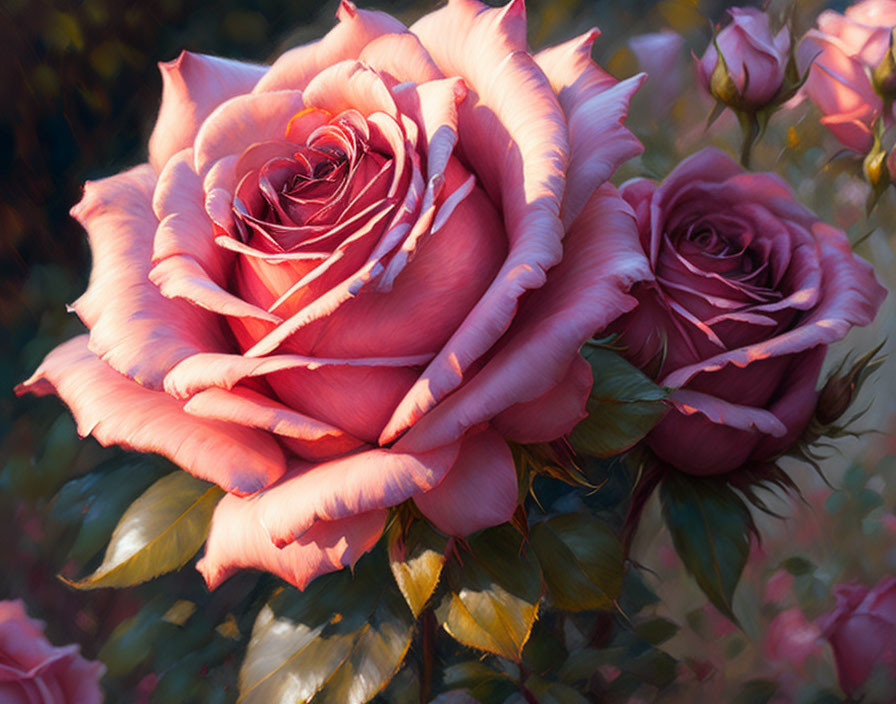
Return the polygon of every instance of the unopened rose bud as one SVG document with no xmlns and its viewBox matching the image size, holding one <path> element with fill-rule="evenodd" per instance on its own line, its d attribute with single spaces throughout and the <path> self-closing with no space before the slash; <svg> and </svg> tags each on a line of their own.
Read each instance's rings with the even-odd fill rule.
<svg viewBox="0 0 896 704">
<path fill-rule="evenodd" d="M 885 101 L 893 101 L 896 97 L 896 56 L 894 56 L 893 34 L 891 32 L 889 48 L 880 63 L 875 66 L 871 73 L 871 77 L 872 85 L 876 93 L 882 97 Z"/>
<path fill-rule="evenodd" d="M 863 160 L 863 172 L 868 182 L 873 186 L 875 190 L 883 190 L 890 184 L 891 176 L 887 165 L 888 157 L 887 152 L 882 149 L 876 144 Z"/>
<path fill-rule="evenodd" d="M 737 110 L 753 112 L 771 103 L 781 88 L 784 81 L 790 48 L 790 36 L 787 28 L 781 29 L 776 35 L 772 34 L 768 15 L 754 8 L 731 8 L 729 12 L 733 21 L 718 33 L 704 55 L 697 63 L 697 71 L 701 82 L 710 94 L 725 105 Z"/>
<path fill-rule="evenodd" d="M 833 424 L 848 408 L 852 401 L 855 390 L 855 380 L 848 374 L 843 376 L 832 376 L 827 382 L 820 393 L 816 409 L 816 418 L 825 425 Z"/>
</svg>

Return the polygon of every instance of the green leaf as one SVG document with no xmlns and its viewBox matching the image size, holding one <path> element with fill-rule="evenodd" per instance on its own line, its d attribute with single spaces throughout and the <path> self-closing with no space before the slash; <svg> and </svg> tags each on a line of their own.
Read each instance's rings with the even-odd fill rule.
<svg viewBox="0 0 896 704">
<path fill-rule="evenodd" d="M 178 470 L 159 479 L 125 511 L 113 533 L 102 563 L 93 574 L 79 581 L 63 580 L 71 586 L 80 589 L 132 586 L 180 568 L 195 555 L 207 537 L 208 526 L 215 506 L 224 493 L 219 487 L 197 479 L 182 471 Z"/>
<path fill-rule="evenodd" d="M 508 523 L 476 534 L 469 542 L 470 552 L 462 551 L 456 559 L 449 561 L 446 570 L 446 592 L 435 611 L 436 617 L 448 633 L 460 643 L 496 654 L 518 663 L 535 620 L 542 589 L 540 567 L 531 552 L 524 547 L 519 533 Z"/>
<path fill-rule="evenodd" d="M 443 675 L 443 689 L 452 692 L 459 690 L 465 690 L 475 699 L 480 702 L 504 702 L 518 692 L 518 685 L 506 672 L 499 672 L 489 667 L 485 663 L 478 661 L 470 661 L 456 664 L 446 668 Z M 451 697 L 449 693 L 444 699 L 451 702 Z"/>
<path fill-rule="evenodd" d="M 295 704 L 299 702 L 334 702 L 340 704 L 360 704 L 373 698 L 386 686 L 399 669 L 413 637 L 414 622 L 398 590 L 392 588 L 382 553 L 374 553 L 359 561 L 354 573 L 344 570 L 318 578 L 302 593 L 291 587 L 280 589 L 262 609 L 256 621 L 239 679 L 241 704 Z"/>
<path fill-rule="evenodd" d="M 80 564 L 87 562 L 106 545 L 118 521 L 127 507 L 151 484 L 159 478 L 164 470 L 164 465 L 141 456 L 123 461 L 118 460 L 106 463 L 91 473 L 66 483 L 55 496 L 51 505 L 50 516 L 52 520 L 64 526 L 68 532 L 78 528 L 76 539 L 68 554 L 69 558 Z"/>
<path fill-rule="evenodd" d="M 669 620 L 659 617 L 638 624 L 635 628 L 635 633 L 640 637 L 652 645 L 657 646 L 675 636 L 680 629 L 677 624 Z"/>
<path fill-rule="evenodd" d="M 530 537 L 531 543 L 540 563 L 550 593 L 559 608 L 570 611 L 611 609 L 620 593 L 624 576 L 623 554 L 619 539 L 607 524 L 588 514 L 570 513 L 557 516 L 532 526 Z"/>
<path fill-rule="evenodd" d="M 448 540 L 423 521 L 413 521 L 403 536 L 400 523 L 396 521 L 390 530 L 387 538 L 390 566 L 392 573 L 399 588 L 415 618 L 420 614 L 436 587 L 440 577 L 445 560 L 444 555 Z"/>
<path fill-rule="evenodd" d="M 660 492 L 664 518 L 673 540 L 677 553 L 711 602 L 734 623 L 739 625 L 732 608 L 733 594 L 748 557 L 750 546 L 750 535 L 753 528 L 752 518 L 745 503 L 721 480 L 692 477 L 679 472 L 672 472 L 663 481 Z"/>
<path fill-rule="evenodd" d="M 667 407 L 664 401 L 668 394 L 666 390 L 653 382 L 642 372 L 610 349 L 594 345 L 586 345 L 583 349 L 583 354 L 592 367 L 594 382 L 586 407 L 589 416 L 575 427 L 570 436 L 571 445 L 580 453 L 597 457 L 609 457 L 627 450 L 644 437 L 665 414 Z"/>
<path fill-rule="evenodd" d="M 525 686 L 536 698 L 539 704 L 587 704 L 590 700 L 569 685 L 550 681 L 534 674 L 525 681 Z"/>
</svg>

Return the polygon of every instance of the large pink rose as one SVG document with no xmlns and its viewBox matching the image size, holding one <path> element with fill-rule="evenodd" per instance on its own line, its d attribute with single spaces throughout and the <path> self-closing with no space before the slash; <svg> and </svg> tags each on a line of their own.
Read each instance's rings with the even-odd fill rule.
<svg viewBox="0 0 896 704">
<path fill-rule="evenodd" d="M 49 643 L 43 634 L 44 624 L 27 616 L 22 601 L 0 601 L 0 701 L 4 704 L 98 704 L 104 699 L 98 683 L 105 671 L 105 666 L 101 663 L 87 660 L 81 656 L 77 645 L 57 647 Z"/>
<path fill-rule="evenodd" d="M 804 91 L 823 113 L 822 121 L 845 147 L 861 153 L 867 152 L 872 147 L 874 122 L 882 114 L 884 102 L 873 86 L 872 74 L 887 54 L 892 29 L 896 26 L 896 0 L 865 0 L 850 7 L 842 14 L 829 10 L 822 12 L 817 19 L 818 29 L 809 30 L 797 54 L 804 69 L 814 57 Z"/>
<path fill-rule="evenodd" d="M 790 50 L 790 35 L 786 27 L 779 30 L 777 34 L 772 33 L 769 16 L 755 7 L 735 7 L 728 10 L 733 21 L 720 31 L 696 65 L 698 78 L 705 89 L 716 97 L 739 108 L 755 110 L 769 103 L 776 95 L 782 86 Z M 737 96 L 727 96 L 713 85 L 713 74 L 719 60 L 720 51 L 728 74 L 737 92 Z"/>
<path fill-rule="evenodd" d="M 870 265 L 852 252 L 845 233 L 822 222 L 798 202 L 792 190 L 773 174 L 748 173 L 721 151 L 709 147 L 681 162 L 660 185 L 642 178 L 624 184 L 620 192 L 637 213 L 641 247 L 655 278 L 632 288 L 640 305 L 612 325 L 626 356 L 662 384 L 679 389 L 670 397 L 674 407 L 648 436 L 648 444 L 661 459 L 680 470 L 696 474 L 717 474 L 734 470 L 749 461 L 762 462 L 774 459 L 794 442 L 812 417 L 818 396 L 816 386 L 827 345 L 843 337 L 851 326 L 870 323 L 885 295 Z"/>
<path fill-rule="evenodd" d="M 841 584 L 834 588 L 836 603 L 834 609 L 817 621 L 823 636 L 831 645 L 837 667 L 839 684 L 850 697 L 861 688 L 876 669 L 892 677 L 892 684 L 896 685 L 896 577 L 882 578 L 872 590 L 861 584 Z"/>
<path fill-rule="evenodd" d="M 268 68 L 186 53 L 162 67 L 165 89 L 146 164 L 88 186 L 73 213 L 88 231 L 94 258 L 90 287 L 72 306 L 91 331 L 55 349 L 19 391 L 58 394 L 72 408 L 83 434 L 92 433 L 100 442 L 161 453 L 198 477 L 215 482 L 229 492 L 216 509 L 201 570 L 212 588 L 240 568 L 268 569 L 301 587 L 316 575 L 350 564 L 379 538 L 388 508 L 412 498 L 421 512 L 446 533 L 462 535 L 508 520 L 517 506 L 517 481 L 508 441 L 539 442 L 559 437 L 583 417 L 592 374 L 577 349 L 590 334 L 636 303 L 623 291 L 649 273 L 634 251 L 634 216 L 606 179 L 642 147 L 622 123 L 641 76 L 618 83 L 589 57 L 596 31 L 532 56 L 526 47 L 526 20 L 521 0 L 493 9 L 472 0 L 454 0 L 407 29 L 391 16 L 341 4 L 338 25 L 318 42 L 290 50 Z M 614 247 L 597 246 L 593 232 L 617 233 Z"/>
</svg>

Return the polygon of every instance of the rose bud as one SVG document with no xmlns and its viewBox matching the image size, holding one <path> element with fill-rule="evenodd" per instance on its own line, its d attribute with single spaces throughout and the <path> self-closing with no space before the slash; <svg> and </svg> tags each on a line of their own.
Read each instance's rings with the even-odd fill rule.
<svg viewBox="0 0 896 704">
<path fill-rule="evenodd" d="M 83 199 L 72 211 L 89 235 L 94 261 L 88 290 L 71 306 L 90 331 L 53 350 L 19 392 L 56 393 L 71 407 L 82 434 L 138 451 L 157 452 L 229 493 L 217 504 L 200 569 L 211 589 L 244 567 L 271 571 L 302 589 L 315 576 L 351 565 L 379 540 L 390 509 L 409 500 L 443 533 L 460 536 L 511 520 L 519 502 L 516 469 L 508 442 L 549 442 L 566 434 L 583 418 L 594 376 L 578 349 L 591 334 L 634 304 L 622 292 L 647 269 L 626 268 L 634 223 L 628 207 L 608 180 L 618 166 L 643 149 L 622 123 L 643 74 L 619 83 L 590 59 L 596 31 L 532 55 L 527 48 L 523 0 L 492 9 L 474 0 L 454 0 L 408 27 L 389 15 L 341 3 L 338 25 L 318 42 L 293 48 L 265 67 L 187 53 L 161 67 L 164 81 L 160 113 L 149 142 L 148 163 L 86 186 Z M 592 233 L 605 231 L 620 247 L 597 247 Z"/>
<path fill-rule="evenodd" d="M 782 87 L 790 51 L 790 35 L 786 26 L 773 36 L 768 15 L 755 8 L 734 8 L 728 10 L 733 21 L 719 32 L 696 65 L 698 77 L 705 89 L 715 98 L 727 106 L 739 111 L 754 112 L 770 103 Z"/>
<path fill-rule="evenodd" d="M 35 702 L 43 704 L 99 704 L 104 698 L 98 682 L 107 669 L 102 663 L 87 660 L 81 656 L 77 644 L 58 647 L 51 645 L 43 634 L 44 623 L 27 617 L 22 600 L 0 601 L 0 701 L 8 704 Z"/>
<path fill-rule="evenodd" d="M 821 121 L 846 148 L 864 154 L 870 150 L 874 142 L 874 122 L 883 115 L 886 122 L 892 121 L 892 107 L 884 108 L 884 97 L 889 104 L 894 96 L 893 56 L 891 50 L 891 32 L 896 23 L 896 3 L 891 0 L 866 0 L 850 7 L 842 14 L 827 9 L 818 16 L 817 29 L 809 30 L 797 53 L 798 65 L 809 72 L 804 91 L 823 114 Z"/>
<path fill-rule="evenodd" d="M 749 463 L 770 463 L 793 445 L 811 420 L 818 398 L 816 387 L 827 345 L 843 337 L 852 326 L 869 324 L 887 293 L 876 280 L 871 266 L 853 253 L 845 233 L 824 223 L 800 204 L 792 190 L 774 174 L 746 172 L 723 152 L 709 147 L 681 162 L 660 185 L 644 178 L 626 182 L 620 190 L 636 214 L 640 236 L 639 244 L 653 274 L 653 280 L 635 285 L 630 292 L 639 305 L 600 334 L 616 332 L 623 355 L 663 385 L 678 389 L 671 396 L 672 409 L 647 437 L 647 444 L 663 462 L 682 471 L 702 475 L 724 474 Z"/>
<path fill-rule="evenodd" d="M 878 674 L 889 680 L 891 693 L 896 685 L 896 577 L 887 577 L 880 580 L 872 590 L 861 584 L 839 584 L 834 589 L 836 604 L 833 610 L 819 619 L 818 623 L 822 635 L 831 645 L 837 669 L 839 683 L 844 692 L 851 697 L 857 695 L 873 674 Z"/>
<path fill-rule="evenodd" d="M 875 357 L 884 344 L 882 343 L 874 349 L 860 358 L 845 372 L 841 373 L 842 367 L 832 374 L 823 387 L 820 393 L 815 413 L 815 419 L 823 425 L 830 425 L 837 421 L 848 409 L 865 380 L 883 363 L 882 359 Z"/>
</svg>

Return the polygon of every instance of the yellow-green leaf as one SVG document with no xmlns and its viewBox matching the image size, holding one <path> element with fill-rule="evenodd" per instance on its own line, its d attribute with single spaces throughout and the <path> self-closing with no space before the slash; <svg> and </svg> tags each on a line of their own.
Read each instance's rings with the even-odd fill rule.
<svg viewBox="0 0 896 704">
<path fill-rule="evenodd" d="M 176 471 L 157 480 L 127 509 L 113 532 L 102 563 L 93 574 L 79 581 L 64 580 L 70 585 L 79 589 L 132 586 L 180 568 L 194 556 L 206 539 L 209 524 L 215 506 L 224 493 L 219 487 L 197 479 L 182 471 Z"/>
<path fill-rule="evenodd" d="M 470 540 L 470 552 L 462 551 L 459 558 L 450 561 L 446 569 L 446 591 L 435 612 L 440 623 L 449 634 L 463 644 L 493 653 L 518 662 L 535 620 L 542 589 L 541 573 L 537 562 L 529 549 L 523 545 L 520 534 L 508 523 L 480 533 Z"/>
<path fill-rule="evenodd" d="M 413 521 L 403 536 L 399 522 L 394 524 L 388 535 L 388 548 L 391 572 L 414 617 L 418 616 L 435 589 L 440 577 L 445 560 L 444 553 L 448 540 L 422 521 Z"/>
</svg>

